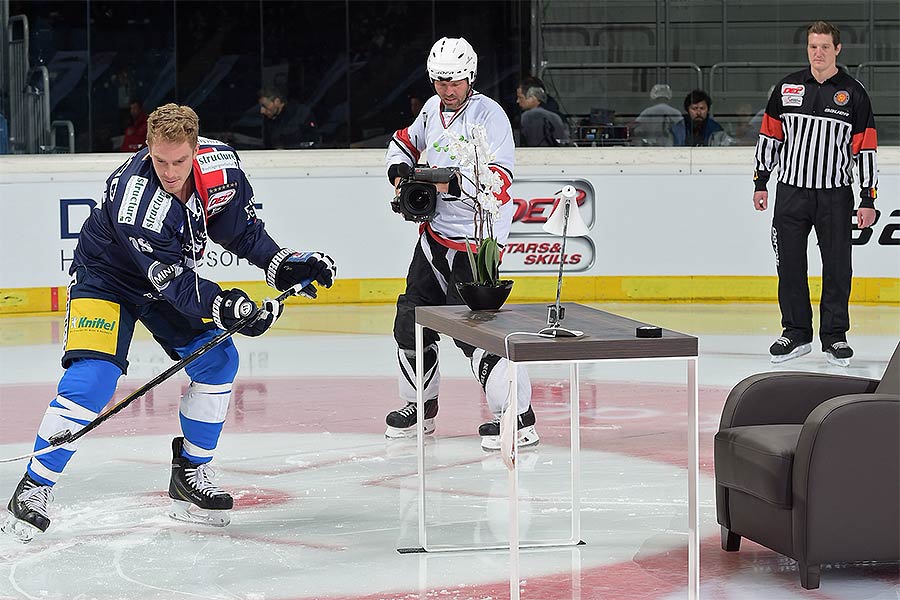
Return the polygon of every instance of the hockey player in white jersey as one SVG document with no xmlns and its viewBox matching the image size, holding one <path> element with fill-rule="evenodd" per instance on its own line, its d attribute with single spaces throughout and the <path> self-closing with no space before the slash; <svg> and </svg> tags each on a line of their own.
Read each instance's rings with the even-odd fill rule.
<svg viewBox="0 0 900 600">
<path fill-rule="evenodd" d="M 472 140 L 474 126 L 483 126 L 494 160 L 489 167 L 500 176 L 504 185 L 496 197 L 501 203 L 500 218 L 493 221 L 493 233 L 501 247 L 506 242 L 515 208 L 507 191 L 513 179 L 514 145 L 510 122 L 500 104 L 473 89 L 477 71 L 477 55 L 465 38 L 442 38 L 434 44 L 427 59 L 427 71 L 436 93 L 425 104 L 412 124 L 394 134 L 386 155 L 389 179 L 396 188 L 408 167 L 419 164 L 435 167 L 458 167 L 459 160 L 447 150 L 448 140 L 463 137 Z M 398 299 L 393 334 L 398 346 L 399 394 L 404 406 L 387 414 L 387 438 L 414 437 L 417 418 L 415 380 L 415 306 L 464 305 L 455 283 L 473 281 L 473 276 L 466 252 L 467 239 L 476 240 L 473 202 L 464 200 L 475 196 L 472 173 L 467 177 L 453 178 L 449 184 L 438 184 L 437 210 L 431 220 L 422 224 L 408 273 L 406 290 Z M 464 343 L 455 341 L 470 360 L 473 373 L 483 387 L 489 407 L 496 419 L 479 426 L 484 450 L 499 450 L 499 418 L 508 399 L 507 360 Z M 440 377 L 437 333 L 428 329 L 424 330 L 425 432 L 432 433 L 437 412 Z M 519 448 L 536 445 L 539 439 L 534 427 L 535 415 L 530 405 L 531 385 L 525 369 L 518 369 L 518 410 Z"/>
</svg>

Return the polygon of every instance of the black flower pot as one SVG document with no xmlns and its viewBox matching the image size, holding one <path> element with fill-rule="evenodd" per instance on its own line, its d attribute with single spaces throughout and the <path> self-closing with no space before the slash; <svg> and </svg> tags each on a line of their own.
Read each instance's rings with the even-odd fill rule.
<svg viewBox="0 0 900 600">
<path fill-rule="evenodd" d="M 457 289 L 467 306 L 473 311 L 482 310 L 495 310 L 499 309 L 510 295 L 513 284 L 513 280 L 499 280 L 494 284 L 471 282 L 460 282 L 455 285 Z"/>
</svg>

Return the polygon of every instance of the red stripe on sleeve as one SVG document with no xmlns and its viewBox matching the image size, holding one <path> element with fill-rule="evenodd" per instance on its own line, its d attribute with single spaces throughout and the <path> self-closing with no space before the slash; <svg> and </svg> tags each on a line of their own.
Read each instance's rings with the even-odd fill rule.
<svg viewBox="0 0 900 600">
<path fill-rule="evenodd" d="M 499 201 L 503 204 L 507 203 L 511 198 L 508 192 L 508 188 L 511 186 L 511 181 L 507 173 L 498 167 L 492 166 L 489 169 L 499 174 L 503 182 L 500 192 L 495 195 Z"/>
<path fill-rule="evenodd" d="M 779 140 L 783 140 L 784 137 L 781 120 L 771 117 L 768 113 L 764 113 L 763 119 L 760 130 L 760 134 Z"/>
<path fill-rule="evenodd" d="M 871 150 L 873 151 L 877 149 L 877 134 L 875 129 L 871 128 L 867 128 L 864 132 L 854 134 L 852 138 L 852 151 L 854 155 L 858 154 L 861 150 Z"/>
<path fill-rule="evenodd" d="M 401 130 L 397 130 L 395 136 L 399 141 L 403 143 L 413 156 L 417 163 L 420 155 L 420 151 L 416 148 L 410 139 L 408 131 L 408 127 Z"/>
</svg>

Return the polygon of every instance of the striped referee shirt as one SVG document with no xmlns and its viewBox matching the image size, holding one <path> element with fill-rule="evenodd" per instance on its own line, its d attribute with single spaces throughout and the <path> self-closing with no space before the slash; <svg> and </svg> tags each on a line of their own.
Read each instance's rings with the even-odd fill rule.
<svg viewBox="0 0 900 600">
<path fill-rule="evenodd" d="M 873 207 L 877 185 L 877 168 L 876 161 L 877 135 L 869 97 L 861 84 L 842 70 L 820 84 L 808 68 L 789 75 L 780 81 L 773 91 L 765 111 L 756 149 L 755 189 L 763 192 L 772 172 L 779 167 L 778 181 L 791 186 L 816 189 L 845 187 L 853 183 L 853 162 L 858 164 L 862 200 L 860 207 Z"/>
</svg>

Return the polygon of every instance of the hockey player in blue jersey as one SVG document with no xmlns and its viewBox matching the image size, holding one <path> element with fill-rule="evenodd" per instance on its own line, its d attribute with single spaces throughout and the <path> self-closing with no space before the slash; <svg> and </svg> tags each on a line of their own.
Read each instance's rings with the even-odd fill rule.
<svg viewBox="0 0 900 600">
<path fill-rule="evenodd" d="M 239 333 L 258 337 L 274 324 L 282 309 L 278 302 L 267 299 L 260 308 L 240 289 L 225 290 L 197 274 L 208 238 L 264 270 L 267 284 L 284 291 L 310 280 L 330 288 L 337 270 L 331 258 L 320 252 L 299 252 L 277 245 L 255 214 L 253 193 L 234 150 L 220 142 L 198 137 L 199 119 L 190 107 L 167 103 L 149 116 L 147 146 L 133 155 L 108 178 L 101 205 L 93 211 L 82 228 L 70 273 L 63 366 L 66 370 L 39 427 L 33 450 L 45 449 L 51 436 L 66 429 L 74 433 L 93 420 L 112 398 L 119 377 L 126 371 L 128 351 L 136 321 L 141 321 L 174 361 L 186 356 L 248 315 L 258 315 Z M 222 526 L 229 523 L 233 498 L 211 481 L 209 468 L 224 423 L 238 366 L 238 353 L 229 337 L 185 368 L 192 382 L 180 402 L 181 436 L 174 439 L 170 491 L 173 518 Z M 50 525 L 47 507 L 52 498 L 52 488 L 76 450 L 77 441 L 31 459 L 8 505 L 10 514 L 3 529 L 26 542 Z M 316 288 L 311 284 L 302 293 L 314 298 Z"/>
</svg>

